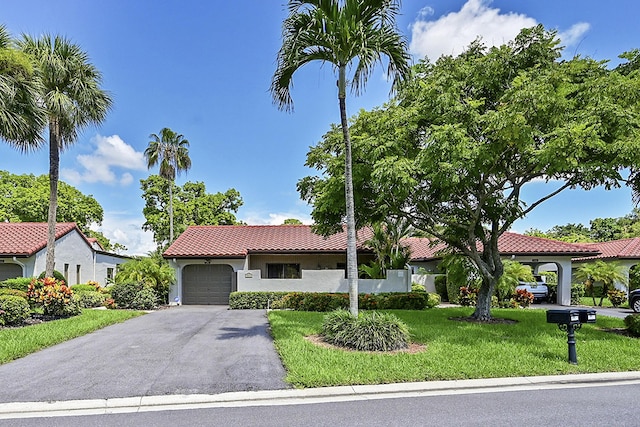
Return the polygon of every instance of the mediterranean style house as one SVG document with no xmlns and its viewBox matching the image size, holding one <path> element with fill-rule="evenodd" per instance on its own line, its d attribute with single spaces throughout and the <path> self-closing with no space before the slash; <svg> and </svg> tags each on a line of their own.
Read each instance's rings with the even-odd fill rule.
<svg viewBox="0 0 640 427">
<path fill-rule="evenodd" d="M 104 287 L 114 276 L 118 265 L 128 261 L 129 257 L 106 252 L 95 239 L 89 239 L 80 230 L 75 223 L 57 223 L 56 228 L 55 269 L 64 275 L 68 285 L 84 283 L 94 281 Z M 45 270 L 48 223 L 0 223 L 0 280 L 18 277 L 35 277 Z"/>
<path fill-rule="evenodd" d="M 176 271 L 176 283 L 170 290 L 170 301 L 175 304 L 227 304 L 231 291 L 284 291 L 347 292 L 348 288 L 345 277 L 346 255 L 346 233 L 339 233 L 325 238 L 313 233 L 309 225 L 283 225 L 279 226 L 190 226 L 163 254 Z M 535 273 L 541 265 L 553 264 L 558 274 L 558 303 L 570 306 L 571 268 L 573 258 L 598 255 L 599 251 L 592 248 L 514 233 L 504 233 L 499 240 L 499 249 L 503 258 L 513 259 L 532 266 Z M 409 292 L 413 281 L 424 283 L 429 292 L 435 292 L 432 275 L 413 275 L 420 267 L 429 272 L 435 272 L 442 255 L 443 245 L 435 245 L 427 238 L 406 238 L 405 243 L 411 247 L 411 270 L 394 270 L 387 272 L 387 279 L 359 279 L 360 293 L 397 292 Z M 367 263 L 374 259 L 374 253 L 363 244 L 371 237 L 371 230 L 361 229 L 357 236 L 358 264 Z"/>
</svg>

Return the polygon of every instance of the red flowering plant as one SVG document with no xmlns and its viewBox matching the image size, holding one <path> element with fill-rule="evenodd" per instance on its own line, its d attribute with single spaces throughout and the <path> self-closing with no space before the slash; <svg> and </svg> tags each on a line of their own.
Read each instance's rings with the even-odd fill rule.
<svg viewBox="0 0 640 427">
<path fill-rule="evenodd" d="M 32 305 L 42 307 L 44 314 L 50 316 L 70 316 L 78 314 L 80 311 L 73 299 L 73 291 L 67 286 L 63 280 L 58 280 L 51 277 L 46 277 L 42 279 L 35 279 L 29 284 L 27 292 L 27 298 Z"/>
<path fill-rule="evenodd" d="M 534 295 L 526 290 L 524 289 L 517 289 L 513 295 L 513 299 L 521 308 L 525 308 L 529 306 L 534 300 Z"/>
</svg>

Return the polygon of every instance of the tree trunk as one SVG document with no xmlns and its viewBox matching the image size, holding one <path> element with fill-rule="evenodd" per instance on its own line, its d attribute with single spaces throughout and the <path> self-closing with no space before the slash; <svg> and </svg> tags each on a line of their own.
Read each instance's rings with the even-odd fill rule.
<svg viewBox="0 0 640 427">
<path fill-rule="evenodd" d="M 52 277 L 55 266 L 55 242 L 56 228 L 57 206 L 57 191 L 59 175 L 60 134 L 59 133 L 59 126 L 57 120 L 53 119 L 49 125 L 49 133 L 50 163 L 49 171 L 50 193 L 50 200 L 48 214 L 48 225 L 47 244 L 45 274 L 46 277 Z"/>
<path fill-rule="evenodd" d="M 353 187 L 352 166 L 352 159 L 351 144 L 347 118 L 346 103 L 346 68 L 342 65 L 339 69 L 339 78 L 338 83 L 341 123 L 345 145 L 345 191 L 346 213 L 347 251 L 347 278 L 349 290 L 350 311 L 353 316 L 358 316 L 358 274 L 357 257 L 356 234 Z"/>
<path fill-rule="evenodd" d="M 491 279 L 483 278 L 483 281 L 478 293 L 476 308 L 472 316 L 475 319 L 481 321 L 488 321 L 492 319 L 491 312 L 491 297 L 495 288 L 495 283 L 491 283 Z M 497 283 L 497 279 L 495 282 Z"/>
<path fill-rule="evenodd" d="M 169 232 L 170 232 L 169 244 L 170 246 L 173 242 L 173 205 L 172 201 L 173 197 L 172 190 L 173 185 L 173 181 L 169 181 L 169 212 L 170 228 Z"/>
</svg>

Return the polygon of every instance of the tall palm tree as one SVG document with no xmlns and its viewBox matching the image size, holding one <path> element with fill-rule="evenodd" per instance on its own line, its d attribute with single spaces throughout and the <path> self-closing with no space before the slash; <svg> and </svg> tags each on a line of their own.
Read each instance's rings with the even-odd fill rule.
<svg viewBox="0 0 640 427">
<path fill-rule="evenodd" d="M 160 163 L 159 175 L 169 182 L 169 208 L 170 230 L 169 243 L 170 245 L 174 239 L 173 232 L 173 187 L 176 175 L 191 168 L 191 160 L 188 154 L 189 141 L 181 134 L 179 134 L 166 127 L 160 130 L 160 135 L 152 134 L 148 137 L 152 139 L 144 153 L 147 159 L 148 169 Z"/>
<path fill-rule="evenodd" d="M 0 25 L 0 138 L 21 151 L 26 151 L 40 147 L 44 141 L 41 134 L 46 124 L 46 117 L 45 110 L 39 104 L 38 80 L 34 77 L 34 69 L 27 55 L 14 48 L 10 35 L 4 26 Z"/>
<path fill-rule="evenodd" d="M 346 112 L 347 68 L 355 64 L 355 71 L 350 82 L 352 91 L 357 95 L 362 91 L 376 64 L 381 63 L 384 55 L 388 61 L 387 74 L 393 81 L 393 89 L 401 81 L 408 77 L 410 70 L 406 41 L 399 33 L 396 26 L 396 17 L 400 8 L 400 0 L 289 0 L 289 15 L 283 23 L 283 42 L 277 57 L 277 66 L 270 88 L 274 101 L 280 109 L 291 111 L 293 104 L 290 92 L 293 82 L 293 74 L 303 65 L 315 61 L 331 64 L 338 77 L 337 83 L 341 123 L 345 145 L 345 187 L 347 246 L 347 274 L 350 298 L 350 311 L 355 316 L 358 312 L 358 277 L 353 189 L 351 144 Z"/>
<path fill-rule="evenodd" d="M 22 40 L 18 41 L 18 47 L 33 59 L 35 66 L 35 72 L 41 86 L 39 100 L 46 110 L 49 133 L 49 162 L 50 198 L 48 217 L 48 233 L 45 275 L 52 276 L 54 268 L 55 252 L 55 232 L 57 205 L 57 192 L 59 173 L 60 152 L 76 142 L 80 130 L 90 125 L 97 125 L 103 122 L 112 104 L 111 96 L 101 88 L 102 75 L 96 67 L 90 63 L 88 55 L 80 46 L 61 36 L 44 35 L 37 39 L 24 34 Z"/>
</svg>

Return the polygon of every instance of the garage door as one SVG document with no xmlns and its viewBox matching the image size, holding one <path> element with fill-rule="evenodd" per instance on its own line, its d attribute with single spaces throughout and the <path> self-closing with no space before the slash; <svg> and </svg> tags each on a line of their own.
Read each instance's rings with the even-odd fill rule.
<svg viewBox="0 0 640 427">
<path fill-rule="evenodd" d="M 0 281 L 2 281 L 11 278 L 22 277 L 23 272 L 21 266 L 16 264 L 11 264 L 0 264 Z"/>
<path fill-rule="evenodd" d="M 225 265 L 189 265 L 183 268 L 182 275 L 182 303 L 186 305 L 227 305 L 229 302 L 229 296 L 231 292 L 233 271 L 232 267 Z"/>
</svg>

